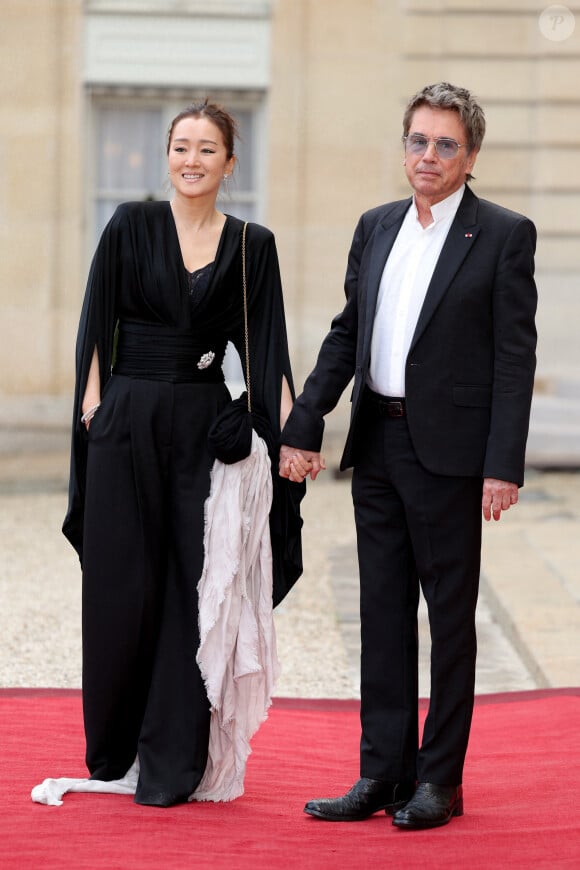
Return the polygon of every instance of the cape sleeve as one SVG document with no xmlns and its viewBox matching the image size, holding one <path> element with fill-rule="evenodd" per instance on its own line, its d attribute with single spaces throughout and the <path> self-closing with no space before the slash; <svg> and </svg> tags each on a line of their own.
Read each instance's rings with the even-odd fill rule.
<svg viewBox="0 0 580 870">
<path fill-rule="evenodd" d="M 63 523 L 62 531 L 77 552 L 82 565 L 82 553 L 87 447 L 86 431 L 81 419 L 81 408 L 95 346 L 98 354 L 101 392 L 110 376 L 116 320 L 117 289 L 122 239 L 122 226 L 124 222 L 124 208 L 120 205 L 103 232 L 90 268 L 77 336 L 75 366 L 76 376 L 73 407 L 68 510 Z"/>
<path fill-rule="evenodd" d="M 287 380 L 293 399 L 295 395 L 289 356 L 282 288 L 277 251 L 273 234 L 265 228 L 256 224 L 249 224 L 247 232 L 247 277 L 250 389 L 253 409 L 267 417 L 271 435 L 271 449 L 273 500 L 270 516 L 270 527 L 273 561 L 273 598 L 275 607 L 282 600 L 302 573 L 303 567 L 302 560 L 300 503 L 306 492 L 306 485 L 294 483 L 280 477 L 278 473 L 278 454 L 280 431 L 280 406 L 283 375 Z M 245 371 L 245 340 L 242 327 L 233 338 Z"/>
</svg>

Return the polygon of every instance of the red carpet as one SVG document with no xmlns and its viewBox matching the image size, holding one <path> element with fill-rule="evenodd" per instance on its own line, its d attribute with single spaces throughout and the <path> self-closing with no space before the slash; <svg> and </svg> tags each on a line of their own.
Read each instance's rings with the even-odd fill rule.
<svg viewBox="0 0 580 870">
<path fill-rule="evenodd" d="M 329 868 L 404 868 L 478 870 L 580 867 L 580 695 L 577 690 L 483 697 L 478 699 L 465 775 L 465 815 L 440 829 L 420 832 L 397 831 L 382 813 L 363 823 L 337 824 L 320 822 L 304 815 L 301 808 L 307 798 L 343 793 L 358 777 L 358 705 L 354 702 L 321 702 L 278 701 L 254 742 L 244 797 L 231 804 L 195 804 L 164 810 L 139 807 L 128 796 L 68 794 L 60 808 L 33 804 L 29 797 L 31 788 L 47 776 L 84 776 L 80 696 L 77 692 L 18 690 L 0 690 L 0 779 L 4 804 L 0 816 L 0 866 L 6 870 L 51 870 L 56 867 L 156 870 L 271 868 L 318 870 Z"/>
</svg>

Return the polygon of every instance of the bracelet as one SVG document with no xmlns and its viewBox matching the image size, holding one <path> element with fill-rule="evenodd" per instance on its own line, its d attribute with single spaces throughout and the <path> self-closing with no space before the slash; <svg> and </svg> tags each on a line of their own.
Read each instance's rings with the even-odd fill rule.
<svg viewBox="0 0 580 870">
<path fill-rule="evenodd" d="M 81 423 L 85 424 L 91 420 L 94 416 L 100 406 L 100 402 L 88 409 L 81 417 Z"/>
</svg>

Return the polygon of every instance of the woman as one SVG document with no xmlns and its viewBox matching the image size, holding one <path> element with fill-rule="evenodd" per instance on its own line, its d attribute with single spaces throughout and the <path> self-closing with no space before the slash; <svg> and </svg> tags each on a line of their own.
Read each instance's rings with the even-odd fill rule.
<svg viewBox="0 0 580 870">
<path fill-rule="evenodd" d="M 227 340 L 232 341 L 244 359 L 241 222 L 215 208 L 221 182 L 234 171 L 235 121 L 220 107 L 207 101 L 184 109 L 171 123 L 167 144 L 169 176 L 173 189 L 172 201 L 127 203 L 120 205 L 102 235 L 90 272 L 77 343 L 77 372 L 69 509 L 62 529 L 80 555 L 83 572 L 83 698 L 88 767 L 92 779 L 110 781 L 123 777 L 138 755 L 140 772 L 134 801 L 143 805 L 168 806 L 187 800 L 197 787 L 206 767 L 210 713 L 204 685 L 195 661 L 199 641 L 196 588 L 203 566 L 204 504 L 209 493 L 212 458 L 207 441 L 209 427 L 230 400 L 221 368 Z M 247 278 L 252 394 L 267 418 L 275 441 L 291 407 L 293 392 L 276 247 L 271 231 L 252 223 L 247 230 Z M 275 560 L 292 583 L 301 572 L 298 507 L 303 490 L 283 489 L 275 474 L 275 502 L 270 519 Z M 294 536 L 282 538 L 290 523 Z"/>
</svg>

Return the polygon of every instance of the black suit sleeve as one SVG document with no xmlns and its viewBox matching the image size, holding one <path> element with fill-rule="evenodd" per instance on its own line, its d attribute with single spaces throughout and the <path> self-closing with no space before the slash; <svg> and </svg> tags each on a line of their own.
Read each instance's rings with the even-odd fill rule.
<svg viewBox="0 0 580 870">
<path fill-rule="evenodd" d="M 349 254 L 345 284 L 346 303 L 342 311 L 333 319 L 330 330 L 323 342 L 314 368 L 305 383 L 303 392 L 296 401 L 281 436 L 281 443 L 306 450 L 320 451 L 324 429 L 324 416 L 336 406 L 344 390 L 354 375 L 356 356 L 359 310 L 358 279 L 361 259 L 365 244 L 365 223 L 363 215 L 357 226 Z"/>
<path fill-rule="evenodd" d="M 483 476 L 522 484 L 524 475 L 524 461 L 536 361 L 535 355 L 536 339 L 535 317 L 537 294 L 534 279 L 534 259 L 536 231 L 531 221 L 523 218 L 514 225 L 505 241 L 496 269 L 493 292 L 493 317 L 494 363 L 490 426 L 484 465 Z"/>
</svg>

